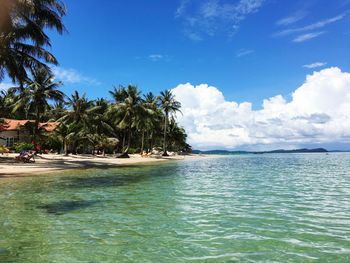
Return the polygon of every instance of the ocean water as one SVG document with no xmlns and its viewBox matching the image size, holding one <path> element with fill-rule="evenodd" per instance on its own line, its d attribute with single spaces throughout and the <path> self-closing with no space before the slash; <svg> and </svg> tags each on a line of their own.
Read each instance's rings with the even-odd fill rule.
<svg viewBox="0 0 350 263">
<path fill-rule="evenodd" d="M 92 263 L 99 262 L 350 262 L 350 154 L 265 154 L 261 155 L 243 155 L 166 163 L 159 165 L 100 170 L 74 171 L 56 175 L 9 178 L 0 178 L 0 262 L 88 262 Z"/>
</svg>

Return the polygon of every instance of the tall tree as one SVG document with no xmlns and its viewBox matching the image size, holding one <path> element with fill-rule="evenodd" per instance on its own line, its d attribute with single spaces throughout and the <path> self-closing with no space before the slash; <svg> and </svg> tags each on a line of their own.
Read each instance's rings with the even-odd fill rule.
<svg viewBox="0 0 350 263">
<path fill-rule="evenodd" d="M 67 101 L 68 110 L 65 113 L 58 121 L 62 122 L 66 126 L 62 130 L 64 135 L 66 135 L 66 140 L 67 144 L 71 144 L 73 152 L 74 153 L 78 152 L 77 151 L 78 142 L 82 139 L 86 133 L 88 128 L 90 125 L 90 113 L 94 110 L 93 105 L 93 101 L 89 101 L 85 94 L 81 96 L 78 91 L 75 91 Z"/>
<path fill-rule="evenodd" d="M 159 104 L 164 114 L 164 127 L 163 148 L 163 156 L 168 156 L 167 149 L 167 140 L 166 142 L 167 137 L 167 133 L 169 118 L 169 114 L 180 112 L 181 104 L 180 102 L 176 101 L 175 96 L 170 90 L 165 90 L 160 93 L 159 100 Z"/>
<path fill-rule="evenodd" d="M 136 127 L 137 123 L 137 119 L 145 110 L 145 109 L 142 103 L 141 93 L 136 86 L 129 85 L 126 90 L 127 96 L 123 102 L 119 102 L 113 107 L 116 114 L 121 116 L 121 120 L 119 123 L 119 127 L 126 130 L 128 135 L 127 140 L 127 145 L 124 150 L 124 154 L 120 157 L 128 157 L 128 152 L 130 148 L 131 142 L 132 133 L 132 129 Z"/>
<path fill-rule="evenodd" d="M 158 97 L 153 94 L 152 92 L 148 92 L 148 93 L 144 95 L 144 99 L 143 100 L 144 106 L 147 110 L 146 114 L 140 118 L 140 124 L 142 132 L 142 137 L 141 152 L 143 151 L 144 147 L 144 133 L 146 133 L 146 138 L 147 138 L 146 142 L 148 142 L 147 152 L 150 150 L 152 150 L 154 138 L 154 135 L 158 127 L 160 126 L 162 113 L 158 107 L 157 103 Z"/>
<path fill-rule="evenodd" d="M 16 88 L 19 93 L 18 99 L 14 107 L 14 111 L 24 106 L 28 107 L 34 116 L 35 121 L 34 132 L 35 139 L 39 133 L 39 123 L 43 115 L 49 106 L 49 102 L 58 102 L 63 101 L 64 97 L 64 93 L 58 90 L 59 86 L 63 83 L 54 81 L 54 76 L 44 68 L 42 67 L 37 69 L 33 73 L 33 79 L 26 79 L 24 88 L 20 87 Z"/>
<path fill-rule="evenodd" d="M 110 94 L 114 100 L 115 103 L 119 103 L 124 102 L 128 95 L 126 88 L 120 85 L 118 88 L 114 86 L 112 91 L 109 91 Z"/>
<path fill-rule="evenodd" d="M 22 83 L 28 76 L 27 72 L 39 67 L 43 67 L 49 70 L 48 66 L 45 63 L 57 64 L 57 59 L 45 48 L 52 46 L 48 35 L 43 31 L 47 28 L 53 29 L 62 34 L 65 30 L 62 19 L 66 12 L 64 4 L 59 0 L 0 0 L 0 11 L 0 80 L 2 80 L 6 72 L 14 82 Z"/>
</svg>

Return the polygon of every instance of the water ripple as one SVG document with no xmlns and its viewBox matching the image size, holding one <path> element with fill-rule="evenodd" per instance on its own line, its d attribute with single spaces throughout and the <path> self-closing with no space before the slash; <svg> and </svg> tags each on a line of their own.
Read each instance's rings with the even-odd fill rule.
<svg viewBox="0 0 350 263">
<path fill-rule="evenodd" d="M 64 175 L 0 180 L 0 262 L 198 262 L 350 262 L 350 154 L 272 154 L 268 155 L 245 155 L 170 163 L 158 166 L 134 167 L 83 172 L 70 172 Z"/>
</svg>

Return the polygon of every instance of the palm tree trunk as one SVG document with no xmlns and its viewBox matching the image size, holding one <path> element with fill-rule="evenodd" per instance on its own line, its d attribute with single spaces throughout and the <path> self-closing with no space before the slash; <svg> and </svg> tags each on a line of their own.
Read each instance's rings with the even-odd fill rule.
<svg viewBox="0 0 350 263">
<path fill-rule="evenodd" d="M 124 129 L 123 134 L 123 138 L 122 147 L 122 151 L 124 151 L 126 137 L 126 133 Z"/>
<path fill-rule="evenodd" d="M 127 147 L 124 152 L 124 153 L 128 153 L 131 143 L 131 127 L 129 127 L 128 130 L 128 138 Z"/>
<path fill-rule="evenodd" d="M 149 144 L 150 148 L 151 153 L 153 150 L 154 140 L 153 136 L 153 132 L 151 132 L 150 135 L 150 142 L 149 140 L 150 146 Z"/>
<path fill-rule="evenodd" d="M 142 130 L 142 135 L 141 150 L 141 154 L 143 154 L 144 148 L 144 139 L 145 135 L 144 137 L 145 133 L 145 132 L 146 131 Z"/>
<path fill-rule="evenodd" d="M 68 145 L 66 140 L 64 140 L 64 155 L 67 156 L 68 156 Z"/>
<path fill-rule="evenodd" d="M 127 147 L 123 153 L 116 157 L 119 158 L 130 158 L 130 155 L 129 157 L 128 153 L 131 143 L 131 127 L 129 127 L 128 130 L 128 140 Z"/>
<path fill-rule="evenodd" d="M 37 140 L 39 132 L 39 128 L 40 116 L 40 112 L 39 107 L 36 107 L 36 112 L 34 132 L 34 136 L 35 148 L 37 145 Z"/>
<path fill-rule="evenodd" d="M 166 112 L 165 115 L 164 130 L 164 134 L 163 149 L 163 156 L 168 156 L 167 151 L 167 147 L 166 140 L 167 130 L 168 116 L 168 112 Z"/>
</svg>

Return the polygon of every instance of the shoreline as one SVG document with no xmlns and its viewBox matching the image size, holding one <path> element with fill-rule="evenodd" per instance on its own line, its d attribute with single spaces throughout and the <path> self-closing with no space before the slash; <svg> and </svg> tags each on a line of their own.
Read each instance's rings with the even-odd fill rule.
<svg viewBox="0 0 350 263">
<path fill-rule="evenodd" d="M 192 154 L 188 155 L 179 155 L 166 157 L 158 156 L 142 157 L 138 154 L 131 154 L 130 158 L 122 159 L 110 156 L 74 155 L 69 155 L 67 156 L 55 154 L 44 154 L 35 156 L 35 163 L 21 163 L 15 162 L 15 158 L 19 154 L 10 154 L 6 155 L 0 155 L 0 179 L 5 178 L 31 176 L 41 175 L 55 173 L 66 172 L 71 170 L 94 169 L 103 169 L 123 167 L 127 166 L 146 165 L 163 163 L 169 161 L 194 160 L 199 159 L 216 157 L 213 155 Z"/>
</svg>

